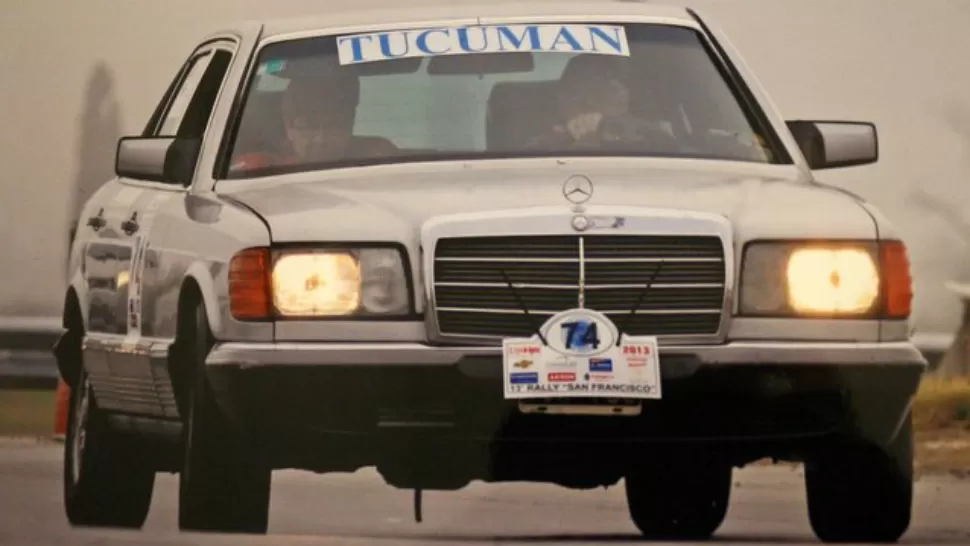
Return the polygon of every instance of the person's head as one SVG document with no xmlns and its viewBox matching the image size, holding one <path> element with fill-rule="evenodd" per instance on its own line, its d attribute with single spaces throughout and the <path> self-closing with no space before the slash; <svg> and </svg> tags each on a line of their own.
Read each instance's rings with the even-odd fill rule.
<svg viewBox="0 0 970 546">
<path fill-rule="evenodd" d="M 629 91 L 623 82 L 624 76 L 622 66 L 612 57 L 594 54 L 583 54 L 571 59 L 563 72 L 558 102 L 560 112 L 567 119 L 583 113 L 600 113 L 606 116 L 621 116 L 627 113 L 629 108 Z"/>
<path fill-rule="evenodd" d="M 282 100 L 282 115 L 287 138 L 291 144 L 294 152 L 302 159 L 311 161 L 337 159 L 342 157 L 352 137 L 352 132 L 359 96 L 359 80 L 354 72 L 327 65 L 309 65 L 293 73 Z"/>
</svg>

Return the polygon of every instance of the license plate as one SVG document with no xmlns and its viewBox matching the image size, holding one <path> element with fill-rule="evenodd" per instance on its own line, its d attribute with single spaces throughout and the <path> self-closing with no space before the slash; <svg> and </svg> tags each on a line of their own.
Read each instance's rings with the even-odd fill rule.
<svg viewBox="0 0 970 546">
<path fill-rule="evenodd" d="M 652 336 L 622 336 L 614 323 L 603 314 L 588 309 L 574 309 L 557 314 L 544 323 L 532 338 L 503 339 L 503 370 L 504 398 L 517 400 L 585 398 L 590 399 L 656 400 L 661 398 L 661 388 L 657 339 Z M 522 408 L 531 412 L 558 412 L 579 411 L 555 404 L 536 404 L 531 402 Z M 618 410 L 586 409 L 587 412 L 615 412 L 619 415 L 632 410 L 625 407 Z M 541 411 L 533 405 L 545 408 Z"/>
<path fill-rule="evenodd" d="M 601 400 L 601 403 L 592 403 L 588 401 L 578 401 L 566 398 L 558 399 L 532 400 L 526 402 L 519 402 L 519 409 L 522 413 L 531 414 L 588 416 L 639 416 L 642 412 L 642 401 L 633 399 L 623 400 Z"/>
</svg>

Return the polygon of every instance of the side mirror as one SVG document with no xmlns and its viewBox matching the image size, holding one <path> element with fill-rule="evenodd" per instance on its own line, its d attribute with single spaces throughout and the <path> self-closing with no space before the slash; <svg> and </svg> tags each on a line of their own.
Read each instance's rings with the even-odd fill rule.
<svg viewBox="0 0 970 546">
<path fill-rule="evenodd" d="M 811 168 L 815 170 L 850 167 L 875 163 L 878 159 L 878 138 L 875 124 L 868 122 L 844 121 L 814 121 L 794 120 L 786 123 Z"/>
<path fill-rule="evenodd" d="M 116 156 L 115 170 L 118 177 L 188 186 L 191 182 L 201 146 L 201 140 L 172 137 L 138 137 L 124 137 L 119 140 Z"/>
</svg>

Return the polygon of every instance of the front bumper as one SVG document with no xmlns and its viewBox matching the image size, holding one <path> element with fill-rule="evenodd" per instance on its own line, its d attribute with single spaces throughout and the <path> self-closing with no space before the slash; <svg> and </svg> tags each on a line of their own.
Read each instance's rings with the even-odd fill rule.
<svg viewBox="0 0 970 546">
<path fill-rule="evenodd" d="M 535 415 L 521 413 L 517 402 L 503 399 L 501 351 L 496 347 L 436 347 L 413 343 L 234 343 L 217 344 L 207 359 L 207 371 L 220 405 L 238 426 L 268 444 L 287 447 L 290 451 L 311 452 L 309 438 L 340 436 L 376 437 L 389 430 L 398 435 L 403 431 L 488 442 L 597 441 L 672 442 L 744 442 L 801 441 L 843 432 L 885 443 L 895 435 L 918 387 L 926 362 L 911 342 L 831 343 L 735 342 L 719 346 L 661 347 L 663 399 L 645 402 L 641 415 L 634 417 Z"/>
<path fill-rule="evenodd" d="M 360 366 L 397 367 L 419 366 L 426 367 L 455 367 L 465 375 L 480 377 L 502 377 L 501 348 L 496 346 L 482 347 L 464 347 L 434 346 L 418 343 L 370 342 L 300 342 L 260 343 L 229 342 L 218 344 L 206 359 L 211 367 L 230 366 L 246 369 L 285 367 L 337 367 Z M 664 379 L 687 377 L 706 367 L 757 365 L 826 366 L 898 366 L 923 370 L 928 364 L 919 350 L 909 341 L 883 342 L 759 342 L 735 341 L 722 345 L 661 347 L 661 368 Z"/>
</svg>

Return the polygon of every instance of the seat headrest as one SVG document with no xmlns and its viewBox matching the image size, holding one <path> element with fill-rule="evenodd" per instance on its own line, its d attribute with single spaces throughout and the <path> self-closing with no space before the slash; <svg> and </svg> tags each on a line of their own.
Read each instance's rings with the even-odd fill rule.
<svg viewBox="0 0 970 546">
<path fill-rule="evenodd" d="M 489 150 L 519 150 L 533 138 L 546 131 L 554 123 L 557 105 L 556 101 L 558 80 L 548 81 L 502 82 L 494 85 L 488 100 L 486 139 Z"/>
<path fill-rule="evenodd" d="M 567 63 L 562 74 L 561 81 L 566 82 L 584 82 L 592 80 L 604 81 L 610 79 L 625 79 L 629 71 L 629 59 L 625 57 L 617 57 L 594 54 L 580 54 L 571 58 Z"/>
</svg>

